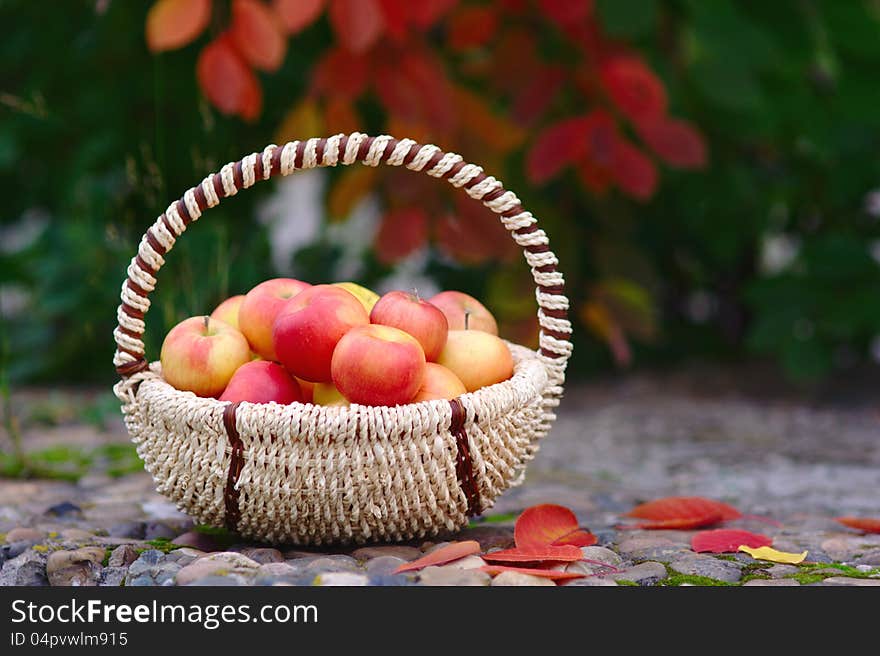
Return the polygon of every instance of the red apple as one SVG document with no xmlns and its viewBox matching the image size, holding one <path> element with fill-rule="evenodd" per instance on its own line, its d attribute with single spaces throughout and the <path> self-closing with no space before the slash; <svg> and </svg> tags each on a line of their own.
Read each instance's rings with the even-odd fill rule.
<svg viewBox="0 0 880 656">
<path fill-rule="evenodd" d="M 240 294 L 228 298 L 219 304 L 210 315 L 211 318 L 221 321 L 239 330 L 240 330 L 238 319 L 239 310 L 241 305 L 244 300 L 245 296 Z"/>
<path fill-rule="evenodd" d="M 426 365 L 424 381 L 411 403 L 439 399 L 453 399 L 467 392 L 466 388 L 459 378 L 449 369 L 441 365 L 429 361 Z"/>
<path fill-rule="evenodd" d="M 495 335 L 479 330 L 449 330 L 447 342 L 438 359 L 438 363 L 448 368 L 459 378 L 469 392 L 506 380 L 513 375 L 514 363 L 509 349 L 504 341 Z"/>
<path fill-rule="evenodd" d="M 285 405 L 302 400 L 302 393 L 295 379 L 279 364 L 263 360 L 256 360 L 244 364 L 236 370 L 219 400 L 232 402 L 245 401 L 255 403 L 265 403 L 274 402 Z"/>
<path fill-rule="evenodd" d="M 332 383 L 314 383 L 313 403 L 316 405 L 327 406 L 348 406 L 351 404 Z"/>
<path fill-rule="evenodd" d="M 339 286 L 325 285 L 316 285 L 291 298 L 278 313 L 273 330 L 274 348 L 279 362 L 284 365 L 291 374 L 310 382 L 331 382 L 331 357 L 338 342 L 351 328 L 368 324 L 369 318 L 361 302 L 349 292 Z"/>
<path fill-rule="evenodd" d="M 415 337 L 422 347 L 427 361 L 435 361 L 445 344 L 449 325 L 445 316 L 437 307 L 422 299 L 417 294 L 400 291 L 393 291 L 385 294 L 377 301 L 370 314 L 371 323 L 394 327 L 404 331 Z"/>
<path fill-rule="evenodd" d="M 206 316 L 199 316 L 186 319 L 174 326 L 165 337 L 161 350 L 160 357 L 163 378 L 176 389 L 191 391 L 200 396 L 209 397 L 221 394 L 237 369 L 251 359 L 251 353 L 247 340 L 239 331 L 225 323 Z"/>
<path fill-rule="evenodd" d="M 289 278 L 278 278 L 265 281 L 257 285 L 248 292 L 240 307 L 238 318 L 240 329 L 251 345 L 254 352 L 266 360 L 277 360 L 272 337 L 273 323 L 278 313 L 288 300 L 302 291 L 311 287 L 309 283 Z"/>
<path fill-rule="evenodd" d="M 353 328 L 340 339 L 332 358 L 332 380 L 339 391 L 352 403 L 377 406 L 391 406 L 409 403 L 421 387 L 425 371 L 425 356 L 420 344 L 414 337 L 403 331 L 389 326 L 371 324 Z"/>
<path fill-rule="evenodd" d="M 479 330 L 498 336 L 498 328 L 496 320 L 489 310 L 475 298 L 462 292 L 449 290 L 441 292 L 432 297 L 429 302 L 439 308 L 447 318 L 449 330 Z M 467 315 L 467 325 L 465 320 Z"/>
<path fill-rule="evenodd" d="M 333 283 L 333 285 L 341 287 L 352 294 L 360 300 L 368 314 L 370 313 L 375 304 L 380 298 L 378 294 L 371 290 L 353 282 L 347 281 Z"/>
</svg>

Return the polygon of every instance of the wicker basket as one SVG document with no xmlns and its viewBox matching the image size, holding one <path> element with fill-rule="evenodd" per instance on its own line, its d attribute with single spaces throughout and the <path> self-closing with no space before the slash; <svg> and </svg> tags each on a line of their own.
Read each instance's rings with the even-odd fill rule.
<svg viewBox="0 0 880 656">
<path fill-rule="evenodd" d="M 248 538 L 274 543 L 318 544 L 408 540 L 461 529 L 471 517 L 491 507 L 499 494 L 519 481 L 555 418 L 571 347 L 564 283 L 546 236 L 513 193 L 458 155 L 405 139 L 355 133 L 275 145 L 223 167 L 171 204 L 144 235 L 122 286 L 114 362 L 121 379 L 113 388 L 122 405 L 128 431 L 159 492 L 200 523 L 226 527 Z M 179 236 L 209 208 L 260 180 L 306 168 L 354 164 L 402 166 L 444 179 L 494 211 L 522 249 L 534 276 L 541 334 L 537 352 L 509 342 L 516 368 L 512 379 L 455 398 L 391 407 L 325 407 L 308 404 L 232 404 L 176 390 L 163 380 L 159 362 L 148 363 L 142 338 L 156 274 Z"/>
</svg>

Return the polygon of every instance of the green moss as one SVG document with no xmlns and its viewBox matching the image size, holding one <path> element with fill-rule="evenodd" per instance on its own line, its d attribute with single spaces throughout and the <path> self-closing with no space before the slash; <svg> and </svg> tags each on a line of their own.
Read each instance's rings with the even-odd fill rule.
<svg viewBox="0 0 880 656">
<path fill-rule="evenodd" d="M 46 545 L 45 545 L 38 544 L 31 547 L 33 551 L 36 551 L 40 553 L 46 553 L 50 551 L 50 548 Z"/>
<path fill-rule="evenodd" d="M 102 560 L 102 566 L 106 568 L 109 564 L 109 559 L 111 554 L 113 550 L 114 549 L 110 547 L 106 547 L 105 550 L 105 554 L 103 559 Z"/>
<path fill-rule="evenodd" d="M 0 543 L 5 543 L 6 541 L 6 533 L 0 533 Z"/>
<path fill-rule="evenodd" d="M 146 544 L 150 545 L 150 548 L 158 550 L 164 553 L 168 553 L 177 549 L 182 548 L 183 545 L 176 545 L 167 538 L 157 538 L 152 540 L 147 541 Z M 138 551 L 141 552 L 149 550 L 145 548 Z"/>
<path fill-rule="evenodd" d="M 707 577 L 696 575 L 682 574 L 675 572 L 666 579 L 660 581 L 658 585 L 663 586 L 678 586 L 684 583 L 689 583 L 698 586 L 731 586 L 735 584 Z"/>
<path fill-rule="evenodd" d="M 771 579 L 772 577 L 768 574 L 762 571 L 758 571 L 753 573 L 744 574 L 740 581 L 740 585 L 749 581 L 758 579 L 763 580 Z"/>
<path fill-rule="evenodd" d="M 804 572 L 798 573 L 784 577 L 796 580 L 802 585 L 807 585 L 823 581 L 829 575 L 825 574 L 815 574 Z"/>
<path fill-rule="evenodd" d="M 639 587 L 637 582 L 621 579 L 621 580 L 617 580 L 616 582 L 618 586 L 630 586 Z"/>
<path fill-rule="evenodd" d="M 483 524 L 508 523 L 513 522 L 517 519 L 518 515 L 514 513 L 502 513 L 504 514 L 499 514 L 477 517 L 469 523 L 469 528 L 473 528 Z"/>
</svg>

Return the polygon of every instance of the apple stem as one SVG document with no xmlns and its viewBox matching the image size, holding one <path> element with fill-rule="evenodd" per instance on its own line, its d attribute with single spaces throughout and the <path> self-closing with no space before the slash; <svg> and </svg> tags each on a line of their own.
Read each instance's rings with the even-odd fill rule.
<svg viewBox="0 0 880 656">
<path fill-rule="evenodd" d="M 208 333 L 209 331 L 209 324 L 210 316 L 205 314 L 204 318 L 204 322 L 205 332 Z"/>
<path fill-rule="evenodd" d="M 465 328 L 463 329 L 468 330 L 469 328 L 469 321 L 470 311 L 465 309 L 464 314 L 464 324 Z"/>
<path fill-rule="evenodd" d="M 411 294 L 415 299 L 417 301 L 421 300 L 419 294 L 417 287 L 414 286 L 412 289 Z"/>
</svg>

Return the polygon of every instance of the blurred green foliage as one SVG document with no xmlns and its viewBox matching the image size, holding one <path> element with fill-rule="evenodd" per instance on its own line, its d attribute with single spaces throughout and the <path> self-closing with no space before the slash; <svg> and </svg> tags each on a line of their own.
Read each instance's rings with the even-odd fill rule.
<svg viewBox="0 0 880 656">
<path fill-rule="evenodd" d="M 815 378 L 869 359 L 871 341 L 880 335 L 880 267 L 877 262 L 880 219 L 866 210 L 870 191 L 880 189 L 880 118 L 876 72 L 880 63 L 880 7 L 871 0 L 781 0 L 761 3 L 724 0 L 596 0 L 596 9 L 606 31 L 635 45 L 664 80 L 673 110 L 699 126 L 709 145 L 709 166 L 702 172 L 664 172 L 659 191 L 648 203 L 588 193 L 571 172 L 542 188 L 531 188 L 519 173 L 504 178 L 546 224 L 576 305 L 586 297 L 592 280 L 617 278 L 638 282 L 656 305 L 657 330 L 636 347 L 635 363 L 672 363 L 688 357 L 741 358 L 756 354 L 777 360 L 796 378 Z M 216 168 L 268 144 L 289 107 L 305 90 L 315 57 L 332 37 L 325 19 L 293 38 L 282 69 L 262 79 L 266 107 L 257 123 L 221 116 L 201 98 L 195 82 L 196 48 L 152 56 L 144 46 L 143 27 L 149 2 L 111 0 L 101 12 L 86 0 L 52 3 L 0 0 L 0 192 L 4 209 L 0 218 L 0 288 L 3 294 L 4 377 L 13 381 L 112 381 L 113 330 L 119 289 L 143 231 L 173 198 Z M 204 312 L 221 299 L 273 275 L 265 232 L 255 220 L 255 207 L 273 188 L 264 184 L 225 202 L 181 240 L 168 260 L 148 318 L 147 349 L 155 358 L 163 333 L 181 317 Z M 491 287 L 507 290 L 503 271 L 462 269 L 434 264 L 431 269 L 446 284 L 484 293 Z M 612 365 L 606 347 L 578 325 L 573 374 Z M 296 262 L 305 277 L 320 279 L 335 251 L 319 239 Z M 778 265 L 764 263 L 771 245 L 782 244 L 791 254 Z M 378 108 L 366 106 L 364 132 L 383 128 Z M 37 237 L 18 246 L 15 239 L 29 220 Z M 549 31 L 541 40 L 551 51 L 558 36 Z M 513 155 L 511 171 L 521 170 L 522 152 Z M 370 261 L 371 278 L 383 272 Z"/>
</svg>

